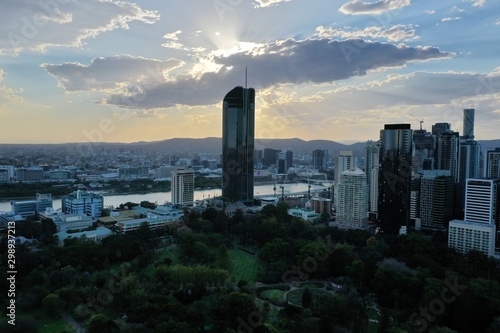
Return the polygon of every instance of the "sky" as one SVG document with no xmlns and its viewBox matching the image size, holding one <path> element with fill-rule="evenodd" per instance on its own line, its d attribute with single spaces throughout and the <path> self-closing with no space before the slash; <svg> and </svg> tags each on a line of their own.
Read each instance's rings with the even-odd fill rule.
<svg viewBox="0 0 500 333">
<path fill-rule="evenodd" d="M 234 87 L 247 85 L 256 89 L 256 138 L 297 138 L 307 140 L 324 139 L 347 143 L 378 139 L 380 130 L 387 123 L 410 123 L 415 130 L 421 125 L 430 132 L 433 123 L 450 122 L 454 130 L 462 132 L 462 113 L 465 108 L 476 108 L 475 136 L 477 140 L 500 139 L 500 0 L 341 0 L 155 0 L 0 0 L 0 143 L 126 142 L 155 141 L 173 138 L 222 137 L 222 98 Z"/>
</svg>

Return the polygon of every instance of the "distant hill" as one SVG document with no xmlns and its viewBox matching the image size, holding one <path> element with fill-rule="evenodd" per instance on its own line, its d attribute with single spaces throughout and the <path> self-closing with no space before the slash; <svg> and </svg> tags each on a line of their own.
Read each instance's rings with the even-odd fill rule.
<svg viewBox="0 0 500 333">
<path fill-rule="evenodd" d="M 74 143 L 52 144 L 0 144 L 0 152 L 8 152 L 17 151 L 21 149 L 41 151 L 51 151 L 63 149 L 73 151 L 84 150 L 90 146 L 97 151 L 102 151 L 107 149 L 146 152 L 178 153 L 180 154 L 191 153 L 198 153 L 219 154 L 222 150 L 222 138 L 208 137 L 199 139 L 187 138 L 176 138 L 158 141 L 148 142 L 122 143 Z M 314 149 L 327 149 L 330 153 L 337 155 L 340 150 L 352 150 L 355 156 L 363 156 L 366 142 L 360 142 L 348 145 L 328 140 L 315 140 L 307 141 L 297 138 L 290 138 L 288 139 L 255 139 L 255 148 L 262 151 L 264 148 L 283 149 L 290 149 L 296 154 L 305 153 L 311 154 Z M 500 139 L 494 140 L 479 140 L 483 150 L 491 149 L 496 147 L 500 147 Z"/>
</svg>

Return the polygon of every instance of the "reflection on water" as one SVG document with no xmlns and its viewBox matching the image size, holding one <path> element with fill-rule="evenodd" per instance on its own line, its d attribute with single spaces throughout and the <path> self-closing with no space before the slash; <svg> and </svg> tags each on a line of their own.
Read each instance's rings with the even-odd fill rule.
<svg viewBox="0 0 500 333">
<path fill-rule="evenodd" d="M 116 207 L 123 203 L 130 202 L 140 203 L 142 201 L 148 201 L 160 204 L 171 201 L 171 192 L 153 192 L 155 193 L 140 194 L 118 195 L 104 196 L 104 206 L 106 207 L 111 206 Z M 284 196 L 296 193 L 308 191 L 308 184 L 304 183 L 295 183 L 293 184 L 280 184 L 276 185 L 276 192 L 273 184 L 265 185 L 259 185 L 254 187 L 254 194 L 256 197 L 263 196 L 281 196 L 282 190 L 280 186 L 284 186 Z M 194 192 L 194 200 L 200 200 L 216 197 L 221 195 L 221 189 L 214 189 L 210 190 L 202 190 Z M 0 204 L 0 211 L 10 211 L 10 201 L 2 201 Z M 61 199 L 53 199 L 53 209 L 61 209 Z M 311 185 L 311 192 L 325 190 L 326 187 L 318 185 Z M 35 196 L 33 195 L 33 200 Z"/>
</svg>

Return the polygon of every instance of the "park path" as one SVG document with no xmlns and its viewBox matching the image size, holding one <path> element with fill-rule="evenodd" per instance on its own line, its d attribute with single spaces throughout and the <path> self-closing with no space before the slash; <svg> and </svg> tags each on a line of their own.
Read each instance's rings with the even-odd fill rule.
<svg viewBox="0 0 500 333">
<path fill-rule="evenodd" d="M 76 322 L 72 316 L 66 313 L 66 314 L 63 315 L 63 319 L 74 329 L 76 333 L 85 333 L 87 332 L 83 326 L 82 326 L 77 322 Z"/>
</svg>

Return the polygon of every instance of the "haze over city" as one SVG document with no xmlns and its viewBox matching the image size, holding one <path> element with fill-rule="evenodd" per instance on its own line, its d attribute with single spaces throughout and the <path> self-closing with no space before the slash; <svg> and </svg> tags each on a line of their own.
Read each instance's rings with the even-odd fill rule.
<svg viewBox="0 0 500 333">
<path fill-rule="evenodd" d="M 413 128 L 418 128 L 420 119 L 427 130 L 436 122 L 450 122 L 454 130 L 461 130 L 463 108 L 476 108 L 476 136 L 478 140 L 497 139 L 500 120 L 500 68 L 498 63 L 500 22 L 497 15 L 500 3 L 486 0 L 436 1 L 387 0 L 383 1 L 306 1 L 290 0 L 153 2 L 140 0 L 134 2 L 102 1 L 44 1 L 25 0 L 3 2 L 0 17 L 0 117 L 3 123 L 0 139 L 2 143 L 53 143 L 94 141 L 117 142 L 153 141 L 177 137 L 221 137 L 221 102 L 225 93 L 237 85 L 245 85 L 245 68 L 249 68 L 247 85 L 256 88 L 256 138 L 279 138 L 325 139 L 343 142 L 377 140 L 384 123 L 411 123 Z"/>
</svg>

